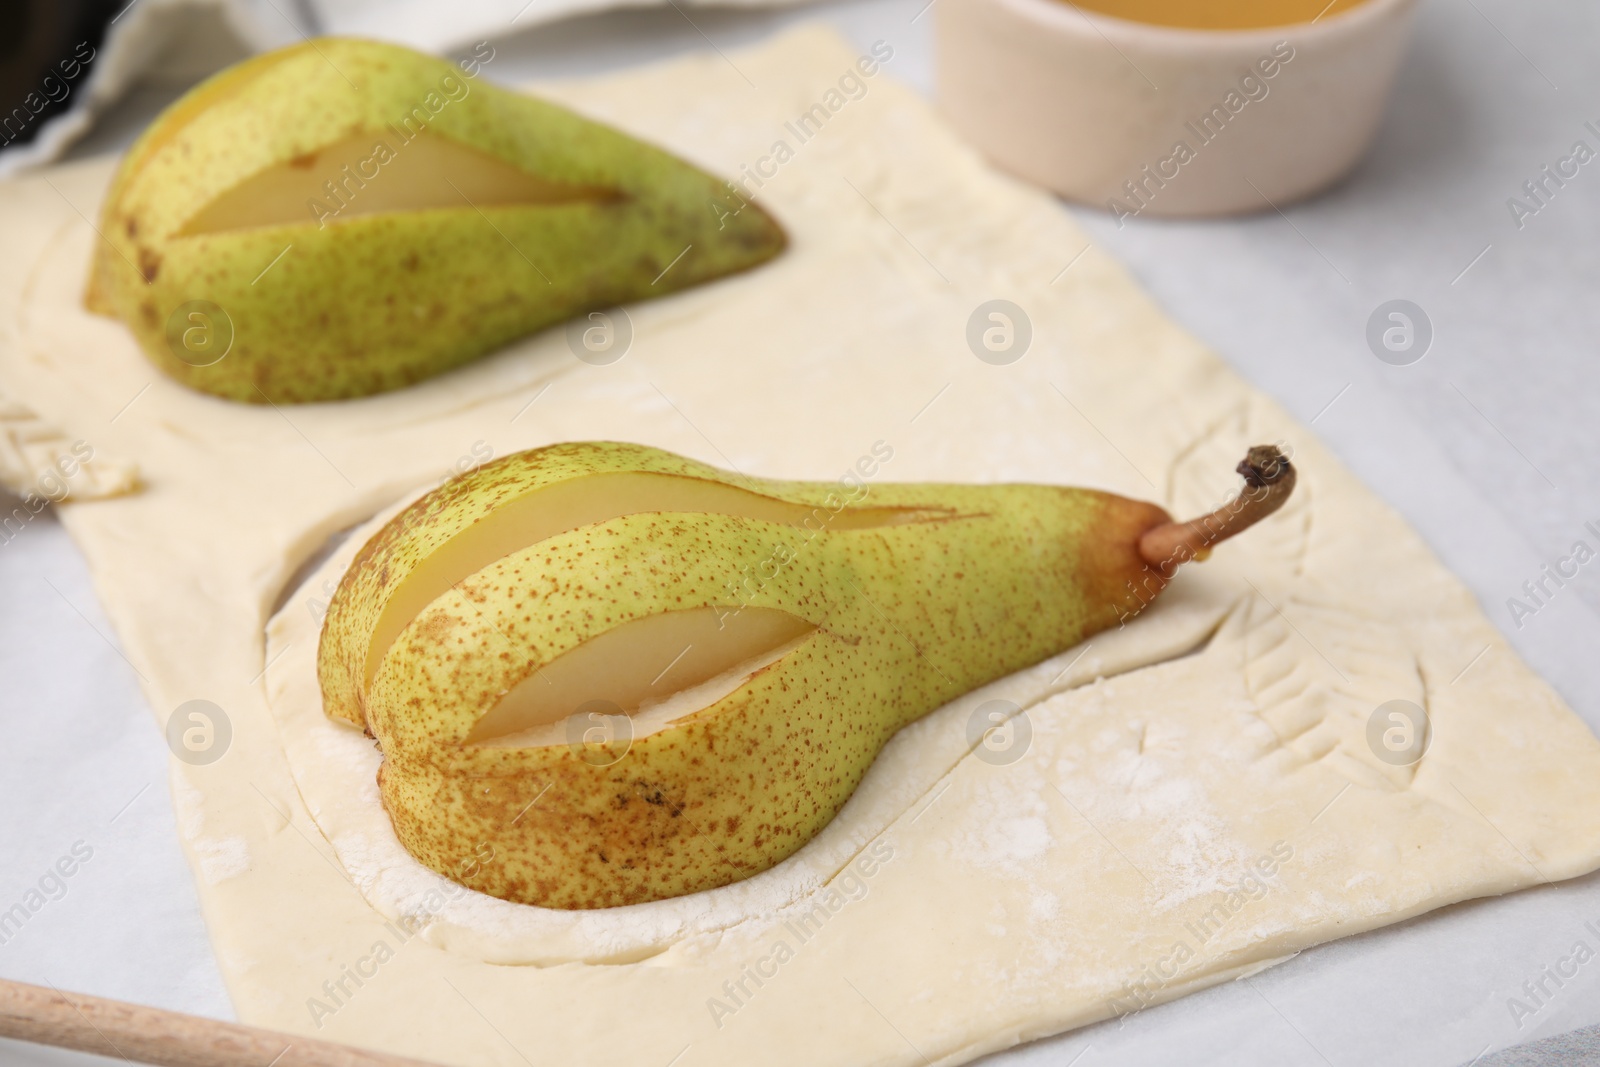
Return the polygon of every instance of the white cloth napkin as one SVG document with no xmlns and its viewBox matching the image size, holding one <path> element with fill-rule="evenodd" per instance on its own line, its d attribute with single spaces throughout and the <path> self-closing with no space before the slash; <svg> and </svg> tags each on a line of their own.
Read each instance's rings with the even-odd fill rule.
<svg viewBox="0 0 1600 1067">
<path fill-rule="evenodd" d="M 112 21 L 100 46 L 79 45 L 78 57 L 93 56 L 81 79 L 64 80 L 71 97 L 70 109 L 46 120 L 33 140 L 0 149 L 0 178 L 55 159 L 90 128 L 95 118 L 146 75 L 169 81 L 193 82 L 248 54 L 284 46 L 313 35 L 347 35 L 383 40 L 430 52 L 450 52 L 567 17 L 609 9 L 666 5 L 758 7 L 781 6 L 796 0 L 454 0 L 446 5 L 433 0 L 132 0 Z"/>
</svg>

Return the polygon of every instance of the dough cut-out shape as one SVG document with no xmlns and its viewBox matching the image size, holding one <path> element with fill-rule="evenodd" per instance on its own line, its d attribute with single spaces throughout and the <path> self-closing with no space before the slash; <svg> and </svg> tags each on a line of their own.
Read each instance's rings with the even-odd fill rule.
<svg viewBox="0 0 1600 1067">
<path fill-rule="evenodd" d="M 906 1064 L 952 1063 L 1229 980 L 1316 944 L 1462 900 L 1573 876 L 1600 864 L 1600 742 L 1517 657 L 1421 541 L 1307 432 L 1161 315 L 1117 266 L 1088 243 L 1057 204 L 987 170 L 918 99 L 827 34 L 805 29 L 745 51 L 690 60 L 541 91 L 729 174 L 770 153 L 785 124 L 856 71 L 864 83 L 758 192 L 793 228 L 793 252 L 763 271 L 629 310 L 636 339 L 626 358 L 606 368 L 577 362 L 557 332 L 403 394 L 283 413 L 216 403 L 153 376 L 119 328 L 77 310 L 108 164 L 71 167 L 9 186 L 0 211 L 12 252 L 0 265 L 0 375 L 44 418 L 142 467 L 142 493 L 62 508 L 159 721 L 187 699 L 211 699 L 231 717 L 233 747 L 211 765 L 173 764 L 172 787 L 216 952 L 242 1019 L 449 1063 Z M 1289 441 L 1302 477 L 1294 501 L 1248 545 L 1224 546 L 1137 623 L 936 713 L 898 736 L 838 818 L 808 847 L 756 880 L 674 901 L 573 917 L 470 896 L 404 858 L 375 803 L 371 745 L 296 696 L 327 590 L 319 578 L 289 596 L 267 634 L 273 603 L 329 537 L 475 461 L 556 440 L 626 438 L 782 478 L 841 477 L 880 440 L 893 450 L 882 478 L 1088 484 L 1196 514 L 1223 498 L 1237 454 L 1255 441 Z M 1027 309 L 1034 337 L 1026 356 L 1002 368 L 976 359 L 964 339 L 972 309 L 999 296 Z M 1367 745 L 1371 712 L 1397 698 L 1426 708 L 1433 734 L 1421 762 L 1397 769 Z M 980 758 L 965 732 L 988 700 L 1009 700 L 1026 749 L 1014 760 Z"/>
</svg>

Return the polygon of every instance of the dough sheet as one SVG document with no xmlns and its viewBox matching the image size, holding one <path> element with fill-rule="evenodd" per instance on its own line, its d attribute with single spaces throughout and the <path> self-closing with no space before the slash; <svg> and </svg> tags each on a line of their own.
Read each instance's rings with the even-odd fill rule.
<svg viewBox="0 0 1600 1067">
<path fill-rule="evenodd" d="M 1600 742 L 1508 646 L 1415 534 L 1298 424 L 1170 321 L 1049 197 L 992 172 L 887 70 L 851 79 L 858 57 L 831 34 L 805 27 L 752 48 L 536 90 L 729 175 L 758 174 L 748 186 L 791 232 L 792 248 L 768 267 L 627 310 L 633 340 L 620 361 L 582 362 L 558 328 L 410 391 L 353 402 L 289 408 L 240 406 L 191 392 L 158 376 L 118 323 L 88 315 L 79 301 L 111 160 L 58 168 L 9 184 L 0 200 L 0 384 L 65 443 L 85 442 L 130 479 L 60 505 L 158 722 L 194 699 L 222 709 L 232 738 L 214 763 L 172 761 L 171 788 L 220 964 L 242 1020 L 454 1064 L 951 1064 L 1249 974 L 1309 947 L 1459 901 L 1577 875 L 1600 866 Z M 1246 445 L 1280 440 L 1293 450 L 1301 485 L 1284 511 L 1183 574 L 1152 610 L 1130 624 L 943 708 L 896 736 L 836 822 L 786 863 L 748 882 L 679 900 L 578 915 L 523 908 L 454 889 L 399 851 L 377 802 L 372 742 L 321 717 L 312 671 L 319 611 L 362 534 L 337 539 L 455 471 L 522 448 L 578 438 L 637 440 L 755 475 L 838 479 L 881 442 L 893 451 L 873 480 L 1040 481 L 1087 485 L 1156 501 L 1185 517 L 1221 503 Z M 980 360 L 967 340 L 974 310 L 995 299 L 1021 307 L 1032 330 L 1026 353 L 1009 364 Z M 1419 761 L 1393 760 L 1373 713 L 1397 700 L 1426 711 L 1430 742 Z M 997 707 L 1011 709 L 1001 749 L 972 741 L 971 722 Z M 817 104 L 828 117 L 803 141 L 793 123 Z"/>
</svg>

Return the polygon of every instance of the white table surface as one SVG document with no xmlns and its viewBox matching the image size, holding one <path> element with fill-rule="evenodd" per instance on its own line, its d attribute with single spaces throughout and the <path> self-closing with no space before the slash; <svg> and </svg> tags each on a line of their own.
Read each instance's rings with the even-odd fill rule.
<svg viewBox="0 0 1600 1067">
<path fill-rule="evenodd" d="M 1581 138 L 1600 147 L 1583 122 L 1600 119 L 1600 7 L 1584 0 L 1426 0 L 1393 106 L 1372 156 L 1346 184 L 1312 203 L 1248 219 L 1187 224 L 1137 219 L 1120 228 L 1104 214 L 1073 208 L 1094 240 L 1126 262 L 1171 314 L 1304 420 L 1383 497 L 1406 516 L 1472 590 L 1515 647 L 1593 727 L 1600 727 L 1600 562 L 1591 566 L 1518 629 L 1505 604 L 1527 580 L 1600 521 L 1600 299 L 1600 160 L 1586 167 L 1519 231 L 1505 201 Z M 80 839 L 94 855 L 0 951 L 0 975 L 226 1018 L 233 1014 L 206 937 L 166 787 L 166 748 L 96 602 L 85 563 L 54 519 L 45 515 L 0 549 L 0 686 L 7 743 L 0 752 L 0 912 L 12 905 Z M 1459 1064 L 1491 1049 L 1600 1021 L 1600 962 L 1590 962 L 1518 1029 L 1505 1001 L 1582 938 L 1600 950 L 1584 921 L 1600 922 L 1600 876 L 1453 907 L 1398 926 L 1320 947 L 1245 983 L 1231 983 L 1132 1017 L 1036 1043 L 984 1061 L 1008 1067 L 1121 1064 Z M 492 76 L 501 81 L 595 73 L 667 55 L 749 42 L 798 19 L 825 19 L 863 49 L 881 37 L 895 46 L 892 75 L 933 93 L 930 21 L 922 0 L 853 0 L 775 12 L 657 10 L 588 17 L 499 40 Z M 1384 365 L 1366 348 L 1365 323 L 1375 306 L 1396 297 L 1421 304 L 1436 329 L 1428 356 L 1407 368 Z M 177 89 L 143 88 L 116 108 L 74 155 L 122 148 Z M 0 1064 L 84 1064 L 108 1061 L 0 1041 Z"/>
</svg>

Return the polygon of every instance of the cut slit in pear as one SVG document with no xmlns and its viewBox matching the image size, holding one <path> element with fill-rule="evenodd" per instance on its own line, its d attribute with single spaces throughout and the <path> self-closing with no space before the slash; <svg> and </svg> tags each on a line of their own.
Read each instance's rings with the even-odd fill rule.
<svg viewBox="0 0 1600 1067">
<path fill-rule="evenodd" d="M 747 607 L 740 609 L 696 608 L 642 617 L 608 630 L 556 657 L 509 690 L 471 729 L 463 744 L 517 747 L 568 743 L 564 722 L 580 708 L 594 701 L 606 702 L 634 718 L 633 737 L 646 735 L 707 707 L 739 688 L 753 674 L 785 656 L 817 631 L 817 626 L 779 609 Z"/>
<path fill-rule="evenodd" d="M 385 655 L 406 626 L 432 601 L 472 574 L 513 553 L 564 532 L 627 515 L 664 512 L 718 514 L 805 528 L 811 532 L 859 530 L 938 520 L 948 515 L 942 509 L 893 507 L 848 508 L 838 511 L 788 502 L 718 482 L 679 475 L 638 472 L 611 472 L 586 475 L 537 489 L 505 503 L 440 545 L 414 568 L 387 600 L 373 629 L 365 666 L 364 684 L 370 686 Z"/>
<path fill-rule="evenodd" d="M 355 216 L 434 209 L 466 209 L 611 201 L 620 198 L 614 190 L 551 182 L 462 143 L 425 131 L 412 132 L 406 140 L 393 129 L 354 134 L 323 148 L 268 167 L 219 194 L 186 221 L 173 236 L 182 237 L 222 233 L 259 227 L 342 221 Z"/>
</svg>

